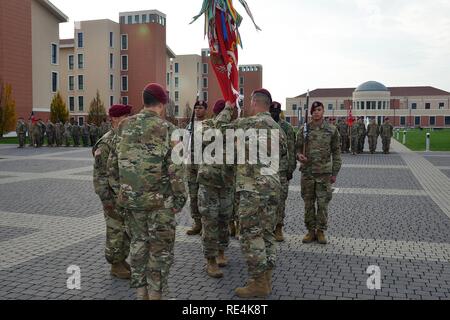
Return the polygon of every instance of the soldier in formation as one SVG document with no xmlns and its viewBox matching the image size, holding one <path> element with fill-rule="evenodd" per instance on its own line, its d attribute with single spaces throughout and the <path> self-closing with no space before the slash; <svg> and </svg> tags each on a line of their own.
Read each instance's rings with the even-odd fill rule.
<svg viewBox="0 0 450 320">
<path fill-rule="evenodd" d="M 380 135 L 382 139 L 383 151 L 384 154 L 389 154 L 390 152 L 390 148 L 391 140 L 393 136 L 393 127 L 391 123 L 389 118 L 385 118 L 385 120 L 383 124 L 380 129 Z"/>
<path fill-rule="evenodd" d="M 372 118 L 369 125 L 368 126 L 367 130 L 367 134 L 369 142 L 369 149 L 371 154 L 374 154 L 376 151 L 378 141 L 379 133 L 379 127 L 376 123 L 374 118 Z"/>
<path fill-rule="evenodd" d="M 358 122 L 357 131 L 358 129 L 358 143 L 357 152 L 358 154 L 362 154 L 364 151 L 365 142 L 367 133 L 366 127 L 364 121 L 364 117 L 361 117 Z"/>
<path fill-rule="evenodd" d="M 81 132 L 82 139 L 83 145 L 83 147 L 89 147 L 89 125 L 85 122 L 82 127 Z"/>
<path fill-rule="evenodd" d="M 50 118 L 49 120 L 47 120 L 46 128 L 47 142 L 49 147 L 53 147 L 55 144 L 55 125 L 51 122 Z"/>
<path fill-rule="evenodd" d="M 63 142 L 64 132 L 64 126 L 61 121 L 58 121 L 55 126 L 55 142 L 57 147 L 61 147 Z"/>
<path fill-rule="evenodd" d="M 80 142 L 81 128 L 78 124 L 79 123 L 75 122 L 74 123 L 72 126 L 72 135 L 74 143 L 74 147 L 78 147 L 80 146 Z"/>
<path fill-rule="evenodd" d="M 21 117 L 20 117 L 16 125 L 16 132 L 19 142 L 19 148 L 23 148 L 25 145 L 26 135 L 27 131 L 27 127 L 25 122 L 23 118 Z"/>
<path fill-rule="evenodd" d="M 89 130 L 91 146 L 94 146 L 96 143 L 98 139 L 99 131 L 99 129 L 95 123 L 93 123 L 89 125 Z"/>
<path fill-rule="evenodd" d="M 72 126 L 67 120 L 64 126 L 64 133 L 65 147 L 70 147 L 72 135 Z"/>
<path fill-rule="evenodd" d="M 348 153 L 350 152 L 349 147 L 350 147 L 349 134 L 349 127 L 345 119 L 340 118 L 342 119 L 339 119 L 337 127 L 339 132 L 341 136 L 341 152 L 344 153 Z"/>
</svg>

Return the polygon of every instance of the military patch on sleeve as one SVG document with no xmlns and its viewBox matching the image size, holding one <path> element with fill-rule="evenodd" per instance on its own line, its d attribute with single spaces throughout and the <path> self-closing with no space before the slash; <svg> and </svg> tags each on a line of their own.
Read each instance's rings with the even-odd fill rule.
<svg viewBox="0 0 450 320">
<path fill-rule="evenodd" d="M 95 152 L 94 156 L 97 157 L 101 155 L 101 149 L 97 149 Z"/>
</svg>

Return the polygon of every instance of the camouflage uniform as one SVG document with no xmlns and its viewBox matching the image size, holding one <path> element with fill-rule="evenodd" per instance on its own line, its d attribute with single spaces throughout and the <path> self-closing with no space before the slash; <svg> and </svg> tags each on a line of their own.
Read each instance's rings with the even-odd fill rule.
<svg viewBox="0 0 450 320">
<path fill-rule="evenodd" d="M 117 195 L 118 191 L 117 186 L 118 183 L 116 179 L 118 175 L 117 168 L 113 164 L 108 162 L 109 156 L 116 147 L 117 140 L 115 131 L 111 130 L 97 142 L 93 149 L 93 154 L 95 158 L 94 171 L 94 185 L 96 194 L 98 195 L 103 205 L 106 225 L 106 235 L 105 258 L 112 265 L 124 262 L 128 256 L 130 248 L 130 243 L 129 236 L 126 231 L 124 221 L 123 210 L 117 204 Z"/>
<path fill-rule="evenodd" d="M 49 120 L 46 126 L 46 131 L 48 142 L 48 146 L 54 146 L 55 142 L 55 125 L 50 121 Z"/>
<path fill-rule="evenodd" d="M 98 139 L 99 129 L 95 124 L 91 124 L 89 130 L 90 136 L 91 146 L 95 145 Z"/>
<path fill-rule="evenodd" d="M 219 256 L 219 251 L 225 251 L 229 245 L 229 224 L 233 210 L 234 199 L 235 171 L 233 165 L 228 165 L 224 163 L 223 165 L 217 164 L 213 164 L 209 165 L 205 164 L 200 165 L 198 171 L 197 182 L 199 186 L 198 195 L 198 204 L 203 226 L 202 239 L 205 259 L 215 258 Z M 214 119 L 209 119 L 202 122 L 203 131 L 219 129 L 225 136 L 225 129 L 224 125 L 231 122 L 232 114 L 232 110 L 228 108 L 223 111 Z M 224 144 L 223 155 L 226 162 L 226 145 Z M 203 149 L 208 146 L 209 142 L 204 142 Z"/>
<path fill-rule="evenodd" d="M 337 129 L 333 126 L 324 121 L 321 125 L 315 127 L 310 123 L 308 126 L 309 134 L 306 146 L 306 156 L 309 161 L 301 166 L 302 177 L 301 182 L 301 191 L 302 197 L 305 203 L 305 223 L 306 227 L 309 231 L 318 230 L 326 231 L 328 227 L 328 205 L 332 198 L 332 186 L 330 180 L 330 176 L 337 176 L 340 170 L 342 164 L 341 155 L 341 142 L 340 135 Z M 299 132 L 296 146 L 297 153 L 303 153 L 304 135 Z M 303 132 L 303 128 L 299 131 Z"/>
<path fill-rule="evenodd" d="M 242 251 L 245 257 L 248 267 L 248 272 L 252 279 L 257 279 L 263 277 L 266 272 L 275 268 L 276 256 L 276 244 L 274 232 L 277 216 L 276 214 L 279 203 L 279 191 L 281 187 L 279 175 L 279 171 L 271 175 L 262 175 L 261 170 L 266 167 L 259 161 L 256 165 L 249 164 L 247 159 L 246 164 L 238 164 L 236 171 L 236 189 L 239 200 L 239 206 L 238 210 L 240 225 L 240 239 Z M 232 126 L 238 129 L 248 130 L 249 129 L 265 129 L 269 131 L 267 134 L 267 145 L 271 146 L 271 137 L 270 130 L 275 129 L 279 130 L 280 147 L 280 153 L 281 157 L 286 156 L 287 152 L 287 139 L 283 131 L 280 127 L 272 118 L 270 112 L 264 112 L 251 117 L 237 120 Z M 249 140 L 255 140 L 251 137 L 247 137 L 245 141 L 245 149 L 247 155 L 249 150 Z M 241 147 L 238 140 L 238 148 Z"/>
<path fill-rule="evenodd" d="M 61 122 L 57 122 L 55 126 L 55 142 L 57 147 L 59 147 L 62 145 L 62 141 L 64 134 L 64 127 Z"/>
<path fill-rule="evenodd" d="M 375 153 L 377 146 L 378 139 L 379 133 L 379 126 L 375 123 L 371 123 L 368 125 L 367 132 L 369 143 L 369 148 L 371 153 Z"/>
<path fill-rule="evenodd" d="M 44 140 L 46 132 L 46 126 L 45 124 L 42 120 L 38 122 L 38 124 L 40 131 L 40 136 L 39 145 L 42 147 L 44 144 Z"/>
<path fill-rule="evenodd" d="M 351 128 L 351 151 L 354 155 L 355 154 L 358 152 L 358 146 L 359 128 L 359 123 L 355 123 Z"/>
<path fill-rule="evenodd" d="M 367 132 L 366 127 L 363 121 L 361 121 L 359 122 L 358 131 L 358 149 L 357 147 L 358 153 L 363 153 L 365 144 L 365 140 Z"/>
<path fill-rule="evenodd" d="M 64 130 L 65 146 L 68 147 L 70 146 L 70 141 L 72 134 L 72 125 L 70 123 L 66 122 L 66 124 L 64 126 Z"/>
<path fill-rule="evenodd" d="M 349 129 L 348 125 L 345 121 L 341 120 L 338 124 L 338 128 L 341 138 L 341 151 L 344 152 L 348 152 L 349 150 Z"/>
<path fill-rule="evenodd" d="M 88 124 L 84 123 L 81 130 L 83 145 L 83 147 L 88 147 L 89 145 L 89 128 Z"/>
<path fill-rule="evenodd" d="M 380 133 L 382 139 L 383 151 L 385 153 L 389 153 L 390 151 L 391 138 L 393 137 L 393 127 L 390 123 L 386 123 L 386 122 L 381 126 Z"/>
<path fill-rule="evenodd" d="M 37 147 L 41 147 L 41 130 L 39 125 L 37 122 L 32 124 L 33 145 Z"/>
<path fill-rule="evenodd" d="M 152 111 L 144 109 L 138 114 L 123 121 L 120 126 L 118 132 L 119 138 L 117 148 L 117 161 L 115 165 L 119 168 L 120 191 L 118 197 L 118 204 L 125 209 L 125 223 L 130 231 L 131 239 L 130 255 L 131 261 L 131 287 L 140 288 L 147 286 L 149 290 L 160 292 L 166 288 L 170 269 L 173 262 L 173 255 L 176 223 L 174 210 L 178 212 L 184 207 L 187 197 L 183 180 L 183 166 L 174 164 L 171 157 L 173 145 L 171 141 L 171 136 L 176 127 L 161 118 Z"/>
<path fill-rule="evenodd" d="M 80 136 L 81 130 L 80 126 L 76 123 L 72 126 L 72 134 L 74 142 L 74 147 L 79 147 L 80 145 Z"/>
<path fill-rule="evenodd" d="M 33 136 L 32 127 L 33 129 L 32 121 L 29 121 L 27 124 L 27 133 L 29 140 L 29 146 L 34 146 L 33 140 Z"/>
<path fill-rule="evenodd" d="M 19 143 L 19 147 L 22 148 L 23 148 L 25 144 L 26 134 L 27 129 L 24 121 L 20 119 L 17 123 L 16 128 L 16 132 L 18 137 Z"/>
</svg>

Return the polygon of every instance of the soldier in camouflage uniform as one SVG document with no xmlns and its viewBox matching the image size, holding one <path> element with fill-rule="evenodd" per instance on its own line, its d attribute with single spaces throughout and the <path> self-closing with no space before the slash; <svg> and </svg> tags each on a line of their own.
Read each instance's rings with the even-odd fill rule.
<svg viewBox="0 0 450 320">
<path fill-rule="evenodd" d="M 341 118 L 342 119 L 339 119 L 338 125 L 337 127 L 339 132 L 341 136 L 341 149 L 342 153 L 346 153 L 349 152 L 349 130 L 348 125 L 345 120 Z"/>
<path fill-rule="evenodd" d="M 281 109 L 281 104 L 277 102 L 273 102 L 270 111 L 272 117 L 280 126 L 287 137 L 288 155 L 286 159 L 280 163 L 280 168 L 279 172 L 281 185 L 280 202 L 277 211 L 277 220 L 275 232 L 275 237 L 276 241 L 280 242 L 284 241 L 284 238 L 282 230 L 284 225 L 285 211 L 285 206 L 289 190 L 289 184 L 293 177 L 293 174 L 297 166 L 297 162 L 295 150 L 296 136 L 295 132 L 291 125 L 287 121 L 280 119 Z"/>
<path fill-rule="evenodd" d="M 186 165 L 186 172 L 189 191 L 190 202 L 190 206 L 191 218 L 193 219 L 194 223 L 191 229 L 187 231 L 187 235 L 197 235 L 202 232 L 202 228 L 201 215 L 199 211 L 198 204 L 198 196 L 199 184 L 197 183 L 198 165 L 191 161 L 191 164 Z M 201 128 L 201 123 L 205 120 L 206 116 L 206 112 L 208 107 L 206 102 L 202 101 L 197 101 L 194 107 L 195 116 L 194 129 L 194 133 Z M 194 149 L 191 145 L 191 154 L 193 160 L 194 154 Z M 186 129 L 191 131 L 191 123 L 189 123 Z"/>
<path fill-rule="evenodd" d="M 64 126 L 64 133 L 65 147 L 69 147 L 71 142 L 72 132 L 72 125 L 68 122 L 66 122 Z"/>
<path fill-rule="evenodd" d="M 48 145 L 49 147 L 53 147 L 55 144 L 55 125 L 51 122 L 50 118 L 47 122 L 46 129 L 47 139 Z"/>
<path fill-rule="evenodd" d="M 81 128 L 78 124 L 79 123 L 75 122 L 74 123 L 72 126 L 72 134 L 74 143 L 74 147 L 78 147 L 80 146 L 80 142 Z"/>
<path fill-rule="evenodd" d="M 32 142 L 33 140 L 33 145 L 37 148 L 41 147 L 42 145 L 40 144 L 41 140 L 41 129 L 39 123 L 35 120 L 33 120 L 32 123 L 32 133 L 33 137 Z"/>
<path fill-rule="evenodd" d="M 367 133 L 366 127 L 364 121 L 364 117 L 361 117 L 358 122 L 359 123 L 358 128 L 358 145 L 357 152 L 358 154 L 362 154 L 364 151 L 365 141 Z"/>
<path fill-rule="evenodd" d="M 224 164 L 210 164 L 202 163 L 198 169 L 197 183 L 199 184 L 198 197 L 198 204 L 203 226 L 202 239 L 204 254 L 207 261 L 207 266 L 206 270 L 208 275 L 215 278 L 219 278 L 223 277 L 223 273 L 218 267 L 225 267 L 228 263 L 225 252 L 229 245 L 229 224 L 233 209 L 235 189 L 235 170 L 233 165 L 226 165 L 226 144 L 224 144 Z M 215 105 L 213 111 L 215 118 L 206 120 L 202 122 L 203 133 L 209 130 L 218 130 L 225 136 L 225 125 L 230 123 L 233 115 L 231 105 L 225 110 L 225 100 L 218 100 Z M 203 151 L 212 143 L 205 140 L 203 143 Z"/>
<path fill-rule="evenodd" d="M 101 200 L 104 210 L 104 214 L 106 225 L 106 236 L 105 257 L 108 263 L 111 264 L 111 274 L 121 279 L 130 279 L 130 267 L 126 261 L 130 250 L 130 240 L 125 227 L 123 210 L 117 204 L 117 197 L 119 190 L 118 174 L 117 169 L 113 162 L 108 161 L 110 156 L 116 149 L 117 139 L 116 132 L 120 122 L 128 116 L 131 112 L 131 108 L 121 105 L 114 105 L 109 109 L 109 114 L 113 122 L 113 129 L 103 136 L 92 149 L 93 154 L 95 158 L 94 171 L 94 183 L 95 191 Z"/>
<path fill-rule="evenodd" d="M 376 123 L 374 118 L 372 118 L 370 124 L 368 125 L 367 132 L 367 137 L 368 135 L 370 153 L 373 154 L 376 152 L 377 145 L 379 134 L 379 127 Z"/>
<path fill-rule="evenodd" d="M 44 144 L 46 131 L 46 126 L 42 119 L 39 119 L 38 124 L 40 131 L 40 137 L 39 144 L 41 148 Z"/>
<path fill-rule="evenodd" d="M 32 121 L 30 120 L 27 124 L 27 133 L 29 140 L 29 146 L 32 147 L 34 146 L 33 139 L 32 126 L 33 128 L 32 123 Z"/>
<path fill-rule="evenodd" d="M 383 153 L 385 154 L 389 154 L 390 152 L 390 148 L 391 140 L 393 136 L 393 127 L 390 122 L 390 118 L 385 118 L 385 121 L 381 127 L 380 131 L 381 139 L 382 137 Z"/>
<path fill-rule="evenodd" d="M 89 145 L 89 125 L 85 122 L 82 127 L 81 130 L 81 134 L 83 145 L 83 147 L 88 147 Z"/>
<path fill-rule="evenodd" d="M 335 183 L 342 164 L 341 155 L 341 145 L 340 134 L 336 128 L 323 120 L 324 108 L 322 102 L 314 102 L 311 109 L 312 121 L 307 124 L 308 128 L 308 133 L 306 146 L 302 127 L 297 137 L 296 149 L 301 165 L 302 178 L 301 181 L 301 191 L 305 204 L 305 223 L 308 233 L 303 239 L 303 243 L 310 243 L 316 240 L 321 244 L 327 244 L 325 233 L 328 227 L 328 205 L 332 198 L 332 184 Z"/>
<path fill-rule="evenodd" d="M 58 121 L 55 126 L 55 142 L 57 147 L 61 147 L 63 139 L 64 133 L 64 127 L 61 121 Z"/>
<path fill-rule="evenodd" d="M 258 156 L 257 164 L 250 164 L 248 159 L 242 164 L 237 164 L 236 175 L 236 189 L 239 199 L 240 241 L 242 250 L 248 266 L 248 271 L 250 278 L 245 287 L 238 288 L 234 291 L 240 298 L 266 297 L 270 294 L 272 286 L 272 273 L 276 263 L 276 242 L 274 232 L 277 217 L 276 213 L 279 203 L 279 191 L 281 187 L 278 167 L 269 174 L 263 174 L 267 167 Z M 251 104 L 243 109 L 247 118 L 239 119 L 231 126 L 245 131 L 253 129 L 254 133 L 263 131 L 267 133 L 267 138 L 250 135 L 243 141 L 238 141 L 237 145 L 238 149 L 245 148 L 247 155 L 252 147 L 249 143 L 258 141 L 260 146 L 271 146 L 272 133 L 276 132 L 281 142 L 279 146 L 281 147 L 278 154 L 273 154 L 280 162 L 282 157 L 287 157 L 287 139 L 282 129 L 272 118 L 269 112 L 272 101 L 270 93 L 264 89 L 259 89 L 252 94 Z"/>
<path fill-rule="evenodd" d="M 131 236 L 130 258 L 131 264 L 131 287 L 137 288 L 137 298 L 141 300 L 161 300 L 163 291 L 167 287 L 170 268 L 173 263 L 176 224 L 175 215 L 180 212 L 186 203 L 187 197 L 183 179 L 182 158 L 174 162 L 172 155 L 172 150 L 176 143 L 171 140 L 172 134 L 177 128 L 167 121 L 163 119 L 168 98 L 165 89 L 157 84 L 148 84 L 144 90 L 143 95 L 144 108 L 140 113 L 121 122 L 118 132 L 117 161 L 119 172 L 120 191 L 118 197 L 118 203 L 125 211 L 125 222 Z"/>
<path fill-rule="evenodd" d="M 350 129 L 351 147 L 352 156 L 353 155 L 357 155 L 358 151 L 358 146 L 359 128 L 359 123 L 357 122 L 353 124 L 353 125 Z"/>
<path fill-rule="evenodd" d="M 99 128 L 95 125 L 97 124 L 93 123 L 89 126 L 89 130 L 90 136 L 91 146 L 95 145 L 96 141 L 97 143 L 99 132 Z"/>
<path fill-rule="evenodd" d="M 19 148 L 23 148 L 25 145 L 26 133 L 27 131 L 26 124 L 23 118 L 21 116 L 18 120 L 16 127 L 16 132 L 19 142 Z"/>
</svg>

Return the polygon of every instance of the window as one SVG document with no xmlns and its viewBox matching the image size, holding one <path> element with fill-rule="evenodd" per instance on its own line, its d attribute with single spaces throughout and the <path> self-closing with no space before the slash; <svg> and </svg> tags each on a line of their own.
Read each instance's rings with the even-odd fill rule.
<svg viewBox="0 0 450 320">
<path fill-rule="evenodd" d="M 127 71 L 128 69 L 128 55 L 123 55 L 122 57 L 121 70 L 123 71 Z"/>
<path fill-rule="evenodd" d="M 113 69 L 114 67 L 114 56 L 111 52 L 110 54 L 110 58 L 109 56 L 110 60 L 109 58 L 110 69 Z"/>
<path fill-rule="evenodd" d="M 58 48 L 57 44 L 51 44 L 51 63 L 55 65 L 58 64 Z"/>
<path fill-rule="evenodd" d="M 69 76 L 68 81 L 69 79 L 69 86 L 68 90 L 71 91 L 75 90 L 74 89 L 74 76 Z"/>
<path fill-rule="evenodd" d="M 430 116 L 429 120 L 430 126 L 435 126 L 436 124 L 436 117 L 434 116 Z"/>
<path fill-rule="evenodd" d="M 297 104 L 293 104 L 292 108 L 294 112 L 295 111 L 297 110 Z"/>
<path fill-rule="evenodd" d="M 244 77 L 240 77 L 240 86 L 244 86 Z"/>
<path fill-rule="evenodd" d="M 79 126 L 83 126 L 84 124 L 84 117 L 79 117 L 78 120 Z"/>
<path fill-rule="evenodd" d="M 73 55 L 69 55 L 68 58 L 68 66 L 69 70 L 73 70 L 74 68 L 74 57 Z"/>
<path fill-rule="evenodd" d="M 83 96 L 79 96 L 78 99 L 78 110 L 81 112 L 85 111 L 84 110 L 84 98 Z"/>
<path fill-rule="evenodd" d="M 411 105 L 411 109 L 417 109 L 417 103 L 412 103 Z"/>
<path fill-rule="evenodd" d="M 122 91 L 126 92 L 127 90 L 128 92 L 128 76 L 122 76 L 122 85 L 121 87 Z"/>
<path fill-rule="evenodd" d="M 445 103 L 439 103 L 439 109 L 444 109 L 445 107 Z"/>
<path fill-rule="evenodd" d="M 406 118 L 403 116 L 401 116 L 400 119 L 400 124 L 401 126 L 405 126 L 406 124 Z"/>
<path fill-rule="evenodd" d="M 203 65 L 203 74 L 208 74 L 208 65 L 209 64 L 205 63 Z"/>
<path fill-rule="evenodd" d="M 77 35 L 77 40 L 78 48 L 83 48 L 84 46 L 84 37 L 82 32 L 79 32 Z"/>
<path fill-rule="evenodd" d="M 175 63 L 175 73 L 179 73 L 179 63 Z"/>
<path fill-rule="evenodd" d="M 110 106 L 114 105 L 114 96 L 110 96 Z"/>
<path fill-rule="evenodd" d="M 175 77 L 175 88 L 178 88 L 179 86 L 179 78 L 177 77 Z"/>
<path fill-rule="evenodd" d="M 58 91 L 58 73 L 56 72 L 52 72 L 52 92 L 55 93 Z"/>
<path fill-rule="evenodd" d="M 171 85 L 170 84 L 170 75 L 168 72 L 166 75 L 167 80 L 166 78 L 167 86 Z"/>
<path fill-rule="evenodd" d="M 128 98 L 129 97 L 125 96 L 123 97 L 122 98 L 122 104 L 127 105 L 128 105 Z"/>
<path fill-rule="evenodd" d="M 144 14 L 142 16 L 142 23 L 147 23 L 147 16 L 148 15 Z"/>
<path fill-rule="evenodd" d="M 114 89 L 114 75 L 110 75 L 110 90 L 113 91 Z"/>
<path fill-rule="evenodd" d="M 385 111 L 386 107 L 386 101 L 383 101 L 383 108 Z"/>
<path fill-rule="evenodd" d="M 175 111 L 175 116 L 179 116 L 179 106 L 177 105 L 175 105 L 175 109 L 174 113 Z"/>
<path fill-rule="evenodd" d="M 365 108 L 365 102 L 363 101 L 361 101 L 361 110 L 364 110 Z"/>
<path fill-rule="evenodd" d="M 416 126 L 420 126 L 421 120 L 421 118 L 419 117 L 415 117 L 415 124 Z"/>
<path fill-rule="evenodd" d="M 203 101 L 207 102 L 208 100 L 208 92 L 204 91 L 203 94 Z"/>
<path fill-rule="evenodd" d="M 360 103 L 358 100 L 357 105 L 357 110 L 361 109 L 360 108 Z"/>
<path fill-rule="evenodd" d="M 82 54 L 78 54 L 78 69 L 83 69 L 84 67 L 84 55 Z"/>
<path fill-rule="evenodd" d="M 286 117 L 286 121 L 291 124 L 291 117 Z"/>
<path fill-rule="evenodd" d="M 244 88 L 241 87 L 240 90 L 240 95 L 244 95 Z"/>
<path fill-rule="evenodd" d="M 431 110 L 431 103 L 426 103 L 425 105 L 425 109 L 429 110 L 430 108 Z"/>
<path fill-rule="evenodd" d="M 70 98 L 69 96 L 69 110 L 70 112 L 74 112 L 75 110 L 75 99 L 72 95 Z"/>
<path fill-rule="evenodd" d="M 84 90 L 84 76 L 82 75 L 78 75 L 78 90 Z"/>
<path fill-rule="evenodd" d="M 446 116 L 445 119 L 445 125 L 450 125 L 450 117 L 448 116 Z"/>
<path fill-rule="evenodd" d="M 114 46 L 114 34 L 115 33 L 111 32 L 109 34 L 109 40 L 110 48 L 113 48 Z"/>
<path fill-rule="evenodd" d="M 328 104 L 328 110 L 331 111 L 333 110 L 333 104 Z"/>
<path fill-rule="evenodd" d="M 125 18 L 126 17 L 122 16 L 120 18 L 120 24 L 125 24 Z"/>
<path fill-rule="evenodd" d="M 340 104 L 340 110 L 345 110 L 345 105 L 344 104 Z"/>
<path fill-rule="evenodd" d="M 208 78 L 204 77 L 206 78 L 203 78 L 203 88 L 208 88 Z"/>
<path fill-rule="evenodd" d="M 179 92 L 177 91 L 175 91 L 175 102 L 178 102 L 179 100 Z"/>
<path fill-rule="evenodd" d="M 128 50 L 128 36 L 127 34 L 123 34 L 122 36 L 121 34 L 121 50 Z"/>
<path fill-rule="evenodd" d="M 135 15 L 134 19 L 134 23 L 137 24 L 139 24 L 139 15 Z"/>
<path fill-rule="evenodd" d="M 128 24 L 132 24 L 132 16 L 128 16 L 127 18 Z"/>
<path fill-rule="evenodd" d="M 197 63 L 197 73 L 199 73 L 199 63 Z"/>
<path fill-rule="evenodd" d="M 382 108 L 382 102 L 380 101 L 378 101 L 378 110 L 381 110 Z"/>
</svg>

